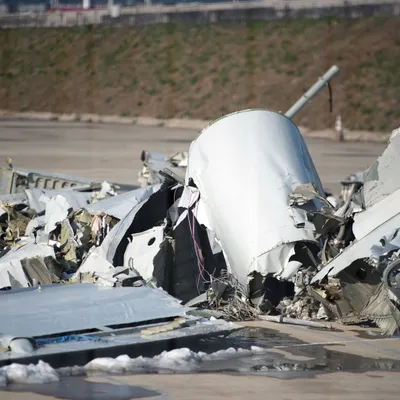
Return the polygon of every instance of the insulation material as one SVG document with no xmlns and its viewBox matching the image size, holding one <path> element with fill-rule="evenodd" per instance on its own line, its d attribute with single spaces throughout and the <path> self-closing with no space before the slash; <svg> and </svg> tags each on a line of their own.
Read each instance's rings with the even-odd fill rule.
<svg viewBox="0 0 400 400">
<path fill-rule="evenodd" d="M 46 204 L 45 221 L 45 233 L 49 234 L 51 232 L 56 228 L 57 224 L 66 219 L 68 215 L 70 207 L 69 203 L 63 196 L 59 195 L 55 196 L 56 197 L 49 198 L 42 194 L 41 200 Z"/>
<path fill-rule="evenodd" d="M 287 276 L 285 272 L 288 266 L 292 275 L 294 268 L 289 267 L 288 255 L 293 245 L 289 245 L 289 251 L 284 250 L 289 244 L 299 241 L 315 241 L 313 231 L 304 227 L 307 221 L 300 228 L 296 227 L 289 211 L 290 205 L 289 196 L 299 184 L 311 184 L 323 198 L 324 194 L 318 175 L 301 134 L 291 120 L 280 114 L 264 110 L 247 110 L 225 116 L 206 128 L 190 147 L 186 184 L 192 180 L 199 190 L 201 195 L 198 207 L 205 218 L 200 216 L 194 211 L 200 223 L 204 224 L 215 233 L 224 252 L 225 258 L 233 273 L 243 285 L 247 285 L 249 274 L 255 271 L 263 275 L 272 274 Z M 311 200 L 312 209 L 319 209 L 323 204 L 317 200 Z M 240 184 L 240 192 L 236 189 Z"/>
<path fill-rule="evenodd" d="M 37 217 L 33 219 L 28 223 L 26 228 L 25 235 L 28 236 L 33 235 L 33 232 L 40 227 L 43 227 L 45 224 L 45 216 L 43 215 L 44 216 Z"/>
</svg>

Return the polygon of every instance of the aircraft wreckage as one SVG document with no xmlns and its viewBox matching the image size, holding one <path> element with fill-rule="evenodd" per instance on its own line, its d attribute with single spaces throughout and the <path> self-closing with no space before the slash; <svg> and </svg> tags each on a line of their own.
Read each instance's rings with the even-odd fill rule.
<svg viewBox="0 0 400 400">
<path fill-rule="evenodd" d="M 255 108 L 227 115 L 211 123 L 191 145 L 188 153 L 180 153 L 171 157 L 144 151 L 141 157 L 144 165 L 139 178 L 141 188 L 123 190 L 115 184 L 92 182 L 66 176 L 16 172 L 11 165 L 3 170 L 0 216 L 0 294 L 3 304 L 0 319 L 8 324 L 0 329 L 0 364 L 46 359 L 56 362 L 59 354 L 75 354 L 82 363 L 86 361 L 84 351 L 103 355 L 122 346 L 131 347 L 133 352 L 172 340 L 229 333 L 241 327 L 231 322 L 256 318 L 323 326 L 312 319 L 338 320 L 345 324 L 372 321 L 387 335 L 395 334 L 400 324 L 399 300 L 400 296 L 400 180 L 396 173 L 400 166 L 400 135 L 394 131 L 386 150 L 365 172 L 343 182 L 342 197 L 335 202 L 327 197 L 300 131 L 287 115 Z"/>
</svg>

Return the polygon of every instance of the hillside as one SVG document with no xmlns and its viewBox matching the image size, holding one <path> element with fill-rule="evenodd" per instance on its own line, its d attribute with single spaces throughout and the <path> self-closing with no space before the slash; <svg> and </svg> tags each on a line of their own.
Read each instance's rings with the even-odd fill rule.
<svg viewBox="0 0 400 400">
<path fill-rule="evenodd" d="M 387 131 L 400 125 L 400 17 L 383 18 L 360 20 L 306 20 L 249 22 L 221 25 L 163 25 L 140 27 L 98 27 L 0 30 L 0 109 L 64 112 L 90 112 L 128 116 L 180 117 L 213 119 L 223 114 L 243 108 L 263 107 L 285 112 L 312 83 L 334 63 L 341 67 L 341 73 L 333 79 L 333 115 L 329 111 L 329 98 L 327 88 L 294 118 L 298 124 L 312 128 L 332 126 L 336 115 L 341 113 L 345 128 Z"/>
</svg>

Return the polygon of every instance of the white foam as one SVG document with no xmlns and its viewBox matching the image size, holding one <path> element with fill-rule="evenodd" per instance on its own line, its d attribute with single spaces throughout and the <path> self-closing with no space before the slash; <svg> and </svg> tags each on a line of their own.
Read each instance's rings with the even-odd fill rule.
<svg viewBox="0 0 400 400">
<path fill-rule="evenodd" d="M 203 363 L 218 360 L 223 360 L 259 354 L 266 351 L 259 347 L 254 346 L 249 350 L 230 348 L 226 350 L 221 350 L 214 353 L 208 354 L 201 352 L 196 353 L 187 348 L 183 348 L 170 351 L 166 351 L 152 358 L 140 357 L 133 359 L 126 355 L 122 355 L 116 358 L 97 358 L 88 363 L 84 368 L 87 374 L 97 373 L 101 372 L 118 373 L 151 372 L 155 373 L 170 372 L 187 372 L 199 370 Z"/>
<path fill-rule="evenodd" d="M 58 373 L 48 364 L 40 360 L 37 365 L 31 364 L 27 365 L 17 364 L 16 363 L 0 368 L 0 386 L 5 386 L 8 384 L 16 383 L 29 384 L 45 383 L 58 382 L 59 378 Z"/>
<path fill-rule="evenodd" d="M 205 363 L 249 356 L 265 353 L 265 349 L 253 345 L 250 350 L 229 348 L 209 354 L 202 352 L 194 352 L 187 348 L 182 348 L 164 352 L 152 358 L 143 357 L 131 358 L 127 355 L 121 355 L 115 358 L 98 358 L 91 361 L 83 367 L 77 366 L 60 368 L 56 371 L 48 364 L 41 361 L 36 365 L 31 364 L 27 366 L 18 364 L 13 364 L 0 369 L 0 386 L 12 383 L 46 383 L 59 381 L 59 376 L 94 375 L 108 373 L 114 374 L 135 373 L 156 373 L 191 372 L 199 370 Z"/>
</svg>

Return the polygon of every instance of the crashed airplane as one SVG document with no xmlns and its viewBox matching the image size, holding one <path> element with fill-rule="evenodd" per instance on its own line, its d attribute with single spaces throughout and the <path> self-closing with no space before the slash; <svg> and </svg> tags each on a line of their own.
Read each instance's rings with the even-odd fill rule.
<svg viewBox="0 0 400 400">
<path fill-rule="evenodd" d="M 88 354 L 94 349 L 104 355 L 123 344 L 137 349 L 145 343 L 161 343 L 172 339 L 225 334 L 241 327 L 223 320 L 238 321 L 258 318 L 307 324 L 312 319 L 338 320 L 346 323 L 375 322 L 387 336 L 399 329 L 400 252 L 398 199 L 400 182 L 395 173 L 400 165 L 400 135 L 394 133 L 383 155 L 365 172 L 343 182 L 342 198 L 335 202 L 328 200 L 301 133 L 288 116 L 268 110 L 252 109 L 229 114 L 211 123 L 190 146 L 189 152 L 167 157 L 149 152 L 142 153 L 141 188 L 119 193 L 115 186 L 104 182 L 101 186 L 70 179 L 69 187 L 54 188 L 33 187 L 24 182 L 19 190 L 10 190 L 0 198 L 0 295 L 7 306 L 0 313 L 0 318 L 11 322 L 1 331 L 0 342 L 0 363 L 57 357 L 61 353 Z M 21 304 L 51 304 L 45 308 L 55 315 L 62 309 L 61 319 L 51 319 Z M 139 312 L 134 305 L 142 300 L 148 304 L 147 311 Z M 32 316 L 41 323 L 40 329 L 30 329 Z M 74 311 L 68 314 L 72 298 Z M 91 315 L 91 307 L 96 307 L 96 315 Z M 20 310 L 16 315 L 9 310 Z"/>
<path fill-rule="evenodd" d="M 200 228 L 205 228 L 215 256 L 219 250 L 224 263 L 222 268 L 227 270 L 246 299 L 262 313 L 280 313 L 297 318 L 312 318 L 337 319 L 345 323 L 375 322 L 385 334 L 392 334 L 398 330 L 400 319 L 398 305 L 400 278 L 400 241 L 397 234 L 399 227 L 397 199 L 400 182 L 395 174 L 400 162 L 400 135 L 395 130 L 384 154 L 363 173 L 357 173 L 342 182 L 342 195 L 335 206 L 327 198 L 302 138 L 297 129 L 289 120 L 279 114 L 261 110 L 249 110 L 224 117 L 205 129 L 191 146 L 187 162 L 185 187 L 179 204 Z M 208 302 L 222 291 L 218 276 L 205 267 L 210 258 L 205 256 L 200 246 L 199 269 L 211 287 L 208 291 Z M 232 280 L 224 286 L 234 284 Z"/>
</svg>

